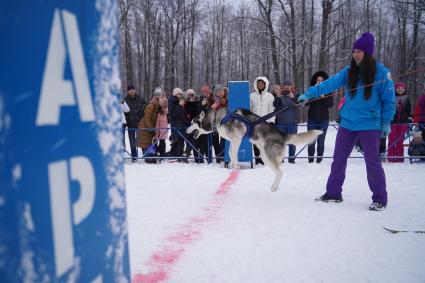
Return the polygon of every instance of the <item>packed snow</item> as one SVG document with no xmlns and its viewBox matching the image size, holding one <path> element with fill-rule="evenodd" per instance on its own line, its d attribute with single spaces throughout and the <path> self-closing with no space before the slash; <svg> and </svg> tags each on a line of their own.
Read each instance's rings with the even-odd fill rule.
<svg viewBox="0 0 425 283">
<path fill-rule="evenodd" d="M 425 230 L 425 189 L 423 181 L 425 176 L 425 163 L 384 163 L 389 197 L 387 209 L 381 212 L 369 211 L 368 206 L 371 202 L 371 193 L 368 187 L 364 160 L 360 158 L 349 159 L 343 193 L 344 203 L 329 203 L 315 202 L 314 198 L 324 193 L 332 159 L 327 157 L 321 164 L 310 163 L 304 158 L 297 158 L 296 164 L 282 163 L 284 174 L 278 191 L 271 193 L 270 188 L 275 174 L 267 167 L 256 167 L 252 170 L 248 163 L 244 163 L 239 171 L 235 172 L 218 164 L 173 163 L 147 164 L 143 161 L 125 166 L 131 271 L 133 282 L 353 282 L 425 282 L 425 233 L 404 233 L 392 234 L 382 229 Z M 325 156 L 332 156 L 336 130 L 329 126 L 326 142 Z M 354 151 L 352 156 L 361 157 L 360 152 Z M 299 156 L 307 156 L 306 149 Z"/>
</svg>

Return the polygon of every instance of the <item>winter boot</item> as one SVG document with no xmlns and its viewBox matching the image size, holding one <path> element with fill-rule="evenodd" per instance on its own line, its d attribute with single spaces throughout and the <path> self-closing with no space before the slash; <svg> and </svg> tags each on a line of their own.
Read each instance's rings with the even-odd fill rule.
<svg viewBox="0 0 425 283">
<path fill-rule="evenodd" d="M 343 198 L 342 197 L 338 198 L 333 198 L 329 196 L 325 193 L 325 194 L 321 196 L 316 198 L 315 200 L 317 201 L 328 202 L 333 202 L 338 203 L 343 201 Z"/>
<path fill-rule="evenodd" d="M 369 210 L 374 211 L 381 211 L 385 209 L 386 208 L 386 204 L 379 202 L 374 202 L 369 205 Z"/>
</svg>

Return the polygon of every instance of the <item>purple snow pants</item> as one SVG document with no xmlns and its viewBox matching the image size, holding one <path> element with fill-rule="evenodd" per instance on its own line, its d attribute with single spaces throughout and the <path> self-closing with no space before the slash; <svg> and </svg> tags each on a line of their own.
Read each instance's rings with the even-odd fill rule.
<svg viewBox="0 0 425 283">
<path fill-rule="evenodd" d="M 372 198 L 373 202 L 379 202 L 387 204 L 387 195 L 385 174 L 379 156 L 379 149 L 381 130 L 369 130 L 351 131 L 340 127 L 337 134 L 330 176 L 329 176 L 326 188 L 328 195 L 333 198 L 341 198 L 342 188 L 344 182 L 347 164 L 347 159 L 350 155 L 356 141 L 358 140 L 363 148 L 366 165 L 368 183 L 369 187 L 372 192 Z"/>
</svg>

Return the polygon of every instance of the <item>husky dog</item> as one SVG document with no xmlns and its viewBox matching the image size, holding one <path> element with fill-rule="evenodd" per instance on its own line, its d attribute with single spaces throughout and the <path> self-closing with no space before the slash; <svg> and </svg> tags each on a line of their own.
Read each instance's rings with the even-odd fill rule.
<svg viewBox="0 0 425 283">
<path fill-rule="evenodd" d="M 279 187 L 279 184 L 283 173 L 280 167 L 282 161 L 288 144 L 301 145 L 309 144 L 315 141 L 322 131 L 318 130 L 312 130 L 299 134 L 289 135 L 282 133 L 271 123 L 263 122 L 254 126 L 253 134 L 249 141 L 254 144 L 259 148 L 261 157 L 265 165 L 271 168 L 275 172 L 276 177 L 271 188 L 272 191 L 276 191 Z M 234 119 L 230 120 L 221 125 L 221 121 L 226 115 L 228 111 L 224 106 L 216 111 L 210 110 L 206 114 L 203 110 L 199 115 L 192 120 L 191 126 L 187 129 L 187 133 L 193 133 L 196 139 L 201 135 L 217 131 L 222 137 L 230 142 L 229 152 L 230 162 L 233 169 L 238 169 L 238 151 L 242 140 L 247 130 L 247 126 L 241 121 Z M 245 109 L 240 108 L 233 112 L 246 118 L 252 122 L 260 118 L 259 116 L 254 114 L 250 111 Z"/>
</svg>

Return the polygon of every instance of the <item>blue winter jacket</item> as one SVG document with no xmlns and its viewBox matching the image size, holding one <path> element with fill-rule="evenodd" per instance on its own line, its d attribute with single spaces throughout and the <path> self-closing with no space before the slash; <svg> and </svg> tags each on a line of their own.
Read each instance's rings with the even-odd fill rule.
<svg viewBox="0 0 425 283">
<path fill-rule="evenodd" d="M 308 89 L 304 94 L 308 99 L 317 98 L 324 94 L 330 93 L 342 87 L 345 87 L 345 96 L 346 100 L 340 111 L 341 122 L 340 126 L 353 131 L 360 130 L 381 130 L 382 124 L 389 124 L 393 118 L 395 111 L 395 94 L 394 85 L 389 70 L 379 63 L 377 63 L 377 69 L 371 96 L 367 101 L 364 97 L 364 84 L 361 79 L 358 81 L 356 93 L 352 99 L 350 95 L 348 81 L 349 67 L 344 68 L 343 70 L 319 84 Z"/>
<path fill-rule="evenodd" d="M 294 93 L 294 97 L 293 99 L 288 96 L 289 92 L 284 92 L 283 91 L 282 96 L 278 96 L 274 99 L 273 106 L 275 107 L 275 111 L 283 108 L 288 107 L 288 110 L 282 112 L 276 115 L 275 122 L 275 124 L 279 125 L 297 124 L 298 122 L 298 111 L 299 111 L 296 105 L 294 104 L 296 103 L 299 96 L 299 94 Z"/>
</svg>

